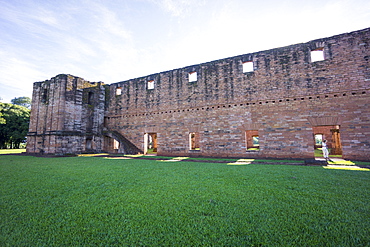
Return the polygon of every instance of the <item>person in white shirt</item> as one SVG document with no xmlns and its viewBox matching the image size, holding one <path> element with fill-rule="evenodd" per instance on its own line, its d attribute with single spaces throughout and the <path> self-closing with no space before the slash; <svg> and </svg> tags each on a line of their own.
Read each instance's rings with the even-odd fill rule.
<svg viewBox="0 0 370 247">
<path fill-rule="evenodd" d="M 324 158 L 327 160 L 329 160 L 329 156 L 328 156 L 329 154 L 327 146 L 327 140 L 323 140 L 322 145 L 322 149 Z"/>
</svg>

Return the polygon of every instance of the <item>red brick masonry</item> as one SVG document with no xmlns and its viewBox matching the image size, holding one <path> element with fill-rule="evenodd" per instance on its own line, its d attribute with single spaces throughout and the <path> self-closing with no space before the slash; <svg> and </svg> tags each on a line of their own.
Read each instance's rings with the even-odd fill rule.
<svg viewBox="0 0 370 247">
<path fill-rule="evenodd" d="M 336 133 L 344 159 L 370 160 L 370 102 L 369 98 L 370 72 L 369 62 L 370 56 L 370 28 L 300 44 L 242 55 L 164 72 L 108 85 L 88 82 L 81 78 L 68 75 L 59 75 L 46 81 L 34 83 L 34 87 L 30 128 L 28 138 L 27 153 L 52 153 L 59 154 L 89 152 L 116 152 L 125 153 L 146 152 L 145 134 L 156 134 L 157 155 L 271 158 L 313 158 L 315 145 L 314 136 L 316 130 L 323 129 L 329 142 L 333 140 L 332 133 Z M 248 150 L 251 137 L 251 133 L 257 133 L 259 140 L 259 148 Z M 324 56 L 324 60 L 312 62 L 310 52 L 314 50 L 321 50 Z M 243 72 L 243 63 L 253 61 L 253 72 Z M 191 148 L 190 133 L 196 133 L 198 149 Z M 120 143 L 118 150 L 114 148 L 113 138 Z M 196 81 L 189 81 L 189 76 L 193 77 L 196 71 Z M 329 131 L 337 127 L 338 131 Z"/>
</svg>

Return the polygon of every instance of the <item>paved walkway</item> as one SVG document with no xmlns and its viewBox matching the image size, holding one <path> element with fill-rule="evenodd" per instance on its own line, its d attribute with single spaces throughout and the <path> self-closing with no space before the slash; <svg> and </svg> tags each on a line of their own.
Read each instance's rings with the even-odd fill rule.
<svg viewBox="0 0 370 247">
<path fill-rule="evenodd" d="M 323 166 L 323 168 L 330 169 L 336 169 L 349 170 L 353 170 L 370 171 L 370 169 L 363 167 L 356 166 L 355 163 L 349 160 L 346 160 L 341 158 L 333 157 L 334 158 L 329 158 L 329 161 L 328 161 L 326 166 Z M 325 161 L 325 159 L 323 158 L 317 157 L 319 158 L 315 158 L 316 160 L 321 161 Z"/>
</svg>

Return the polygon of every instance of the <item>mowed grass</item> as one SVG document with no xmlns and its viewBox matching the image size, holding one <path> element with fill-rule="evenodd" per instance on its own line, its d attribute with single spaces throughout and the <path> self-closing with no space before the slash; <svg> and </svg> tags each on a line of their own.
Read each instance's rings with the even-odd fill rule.
<svg viewBox="0 0 370 247">
<path fill-rule="evenodd" d="M 370 214 L 370 172 L 337 170 L 328 170 L 321 167 L 285 165 L 260 165 L 230 166 L 221 163 L 175 162 L 163 162 L 152 160 L 124 159 L 113 159 L 97 157 L 43 158 L 9 155 L 2 155 L 0 161 L 0 246 L 369 246 L 370 242 L 369 218 Z"/>
</svg>

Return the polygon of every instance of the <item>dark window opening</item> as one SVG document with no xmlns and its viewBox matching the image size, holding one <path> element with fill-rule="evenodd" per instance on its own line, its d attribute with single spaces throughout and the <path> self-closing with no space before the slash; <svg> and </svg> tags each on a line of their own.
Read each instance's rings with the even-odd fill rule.
<svg viewBox="0 0 370 247">
<path fill-rule="evenodd" d="M 91 150 L 92 148 L 92 140 L 93 139 L 89 138 L 87 139 L 86 140 L 86 150 Z"/>
<path fill-rule="evenodd" d="M 93 92 L 89 92 L 88 95 L 88 104 L 92 105 L 91 104 L 93 103 L 94 99 L 94 93 Z"/>
<path fill-rule="evenodd" d="M 42 102 L 43 103 L 47 103 L 48 101 L 48 90 L 46 89 L 44 89 L 42 95 L 41 103 Z"/>
</svg>

